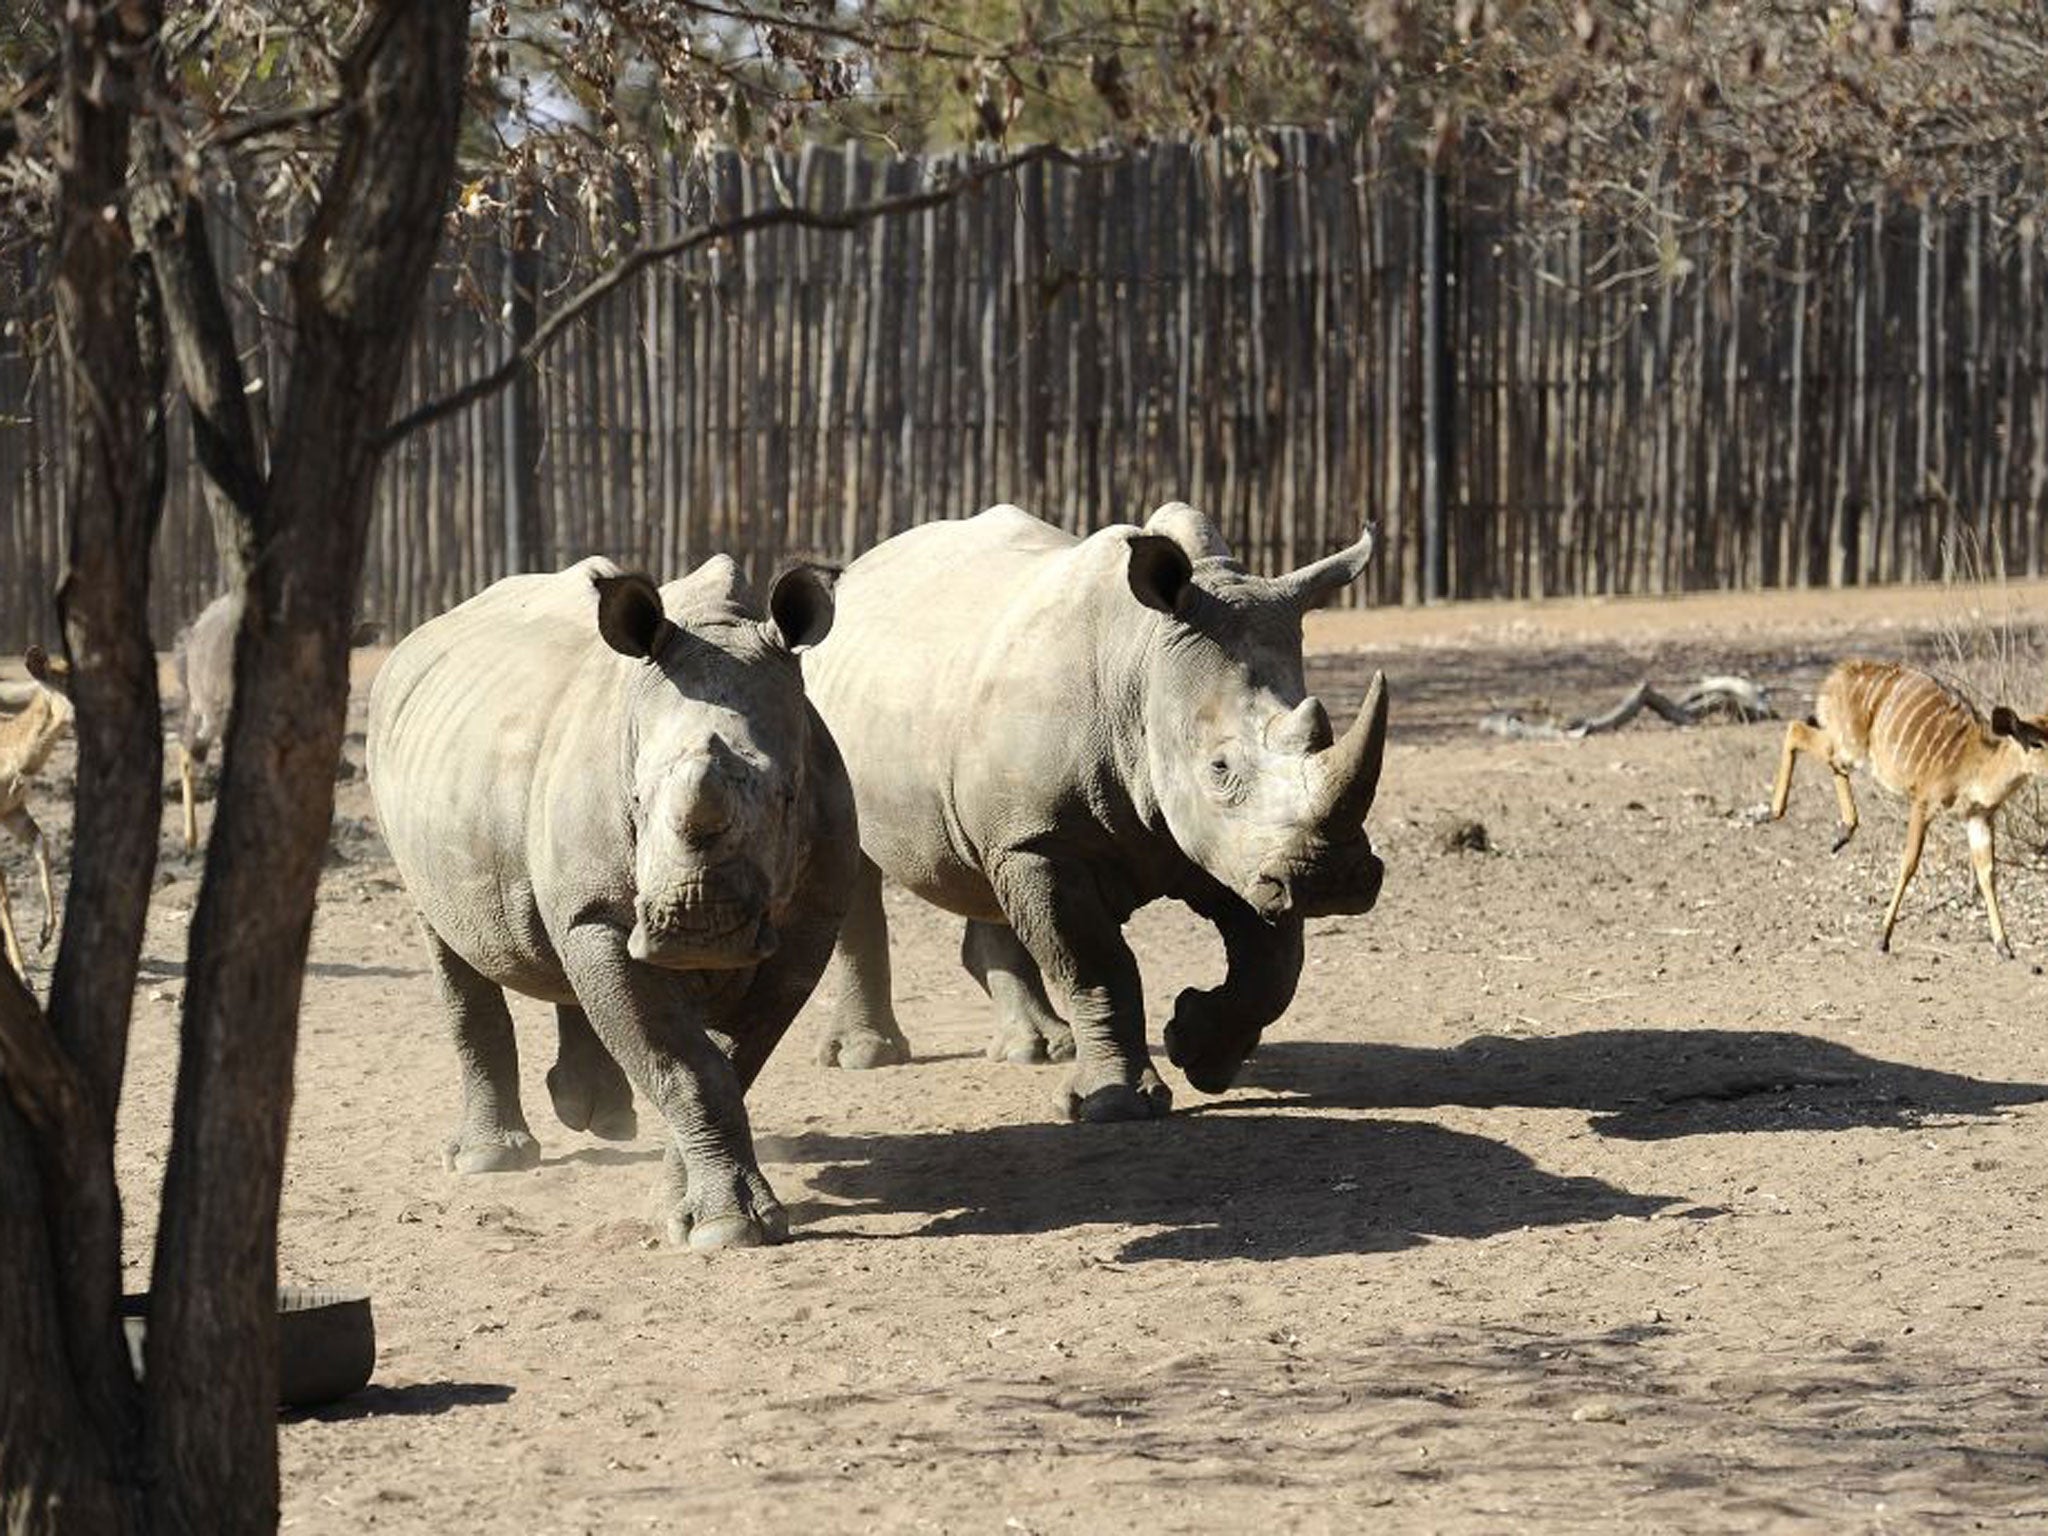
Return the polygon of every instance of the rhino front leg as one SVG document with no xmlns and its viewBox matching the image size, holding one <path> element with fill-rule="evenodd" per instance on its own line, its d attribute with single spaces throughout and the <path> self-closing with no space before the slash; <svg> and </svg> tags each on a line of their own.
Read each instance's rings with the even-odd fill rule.
<svg viewBox="0 0 2048 1536">
<path fill-rule="evenodd" d="M 714 1042 L 681 993 L 684 978 L 631 962 L 626 954 L 623 935 L 595 924 L 574 929 L 562 953 L 566 971 L 596 1036 L 639 1092 L 659 1109 L 673 1136 L 665 1179 L 668 1195 L 667 1231 L 672 1242 L 701 1250 L 779 1243 L 788 1237 L 788 1216 L 757 1167 L 740 1080 L 728 1055 Z"/>
<path fill-rule="evenodd" d="M 1071 1030 L 1048 1000 L 1038 966 L 1010 928 L 997 923 L 969 919 L 963 932 L 961 962 L 997 1006 L 997 1028 L 987 1051 L 990 1059 L 1029 1064 L 1074 1059 L 1075 1047 Z"/>
<path fill-rule="evenodd" d="M 626 1076 L 595 1035 L 585 1010 L 572 1005 L 557 1005 L 558 1049 L 556 1061 L 546 1075 L 546 1084 L 559 1121 L 571 1130 L 585 1131 L 604 1140 L 627 1141 L 638 1135 L 632 1090 Z"/>
<path fill-rule="evenodd" d="M 1217 925 L 1226 946 L 1226 976 L 1216 989 L 1185 989 L 1179 994 L 1165 1036 L 1168 1057 L 1199 1091 L 1215 1094 L 1225 1091 L 1259 1042 L 1263 1029 L 1281 1017 L 1294 997 L 1304 959 L 1303 925 L 1290 917 L 1270 925 L 1233 897 L 1228 905 L 1195 908 Z"/>
<path fill-rule="evenodd" d="M 863 855 L 853 883 L 853 896 L 839 932 L 832 962 L 837 996 L 815 1056 L 820 1065 L 859 1069 L 905 1064 L 911 1059 L 910 1047 L 893 1012 L 887 921 L 882 902 L 882 877 L 879 867 Z"/>
<path fill-rule="evenodd" d="M 1107 908 L 1087 870 L 1061 869 L 1039 855 L 1011 855 L 995 873 L 994 888 L 1012 929 L 1048 983 L 1065 999 L 1074 1043 L 1075 1072 L 1062 1096 L 1068 1119 L 1095 1121 L 1136 1120 L 1162 1117 L 1170 1110 L 1171 1092 L 1156 1074 L 1146 1047 L 1142 984 L 1136 960 L 1122 936 L 1121 919 Z"/>
<path fill-rule="evenodd" d="M 444 1164 L 449 1171 L 463 1174 L 520 1171 L 537 1166 L 541 1151 L 523 1115 L 519 1097 L 517 1046 L 502 989 L 475 970 L 431 929 L 425 929 L 428 947 L 452 1021 L 463 1086 L 463 1111 L 457 1132 L 444 1147 Z"/>
</svg>

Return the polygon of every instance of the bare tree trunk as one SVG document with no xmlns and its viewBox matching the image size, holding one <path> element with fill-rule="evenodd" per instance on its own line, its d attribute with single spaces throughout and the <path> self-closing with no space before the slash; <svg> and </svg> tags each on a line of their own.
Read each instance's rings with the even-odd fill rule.
<svg viewBox="0 0 2048 1536">
<path fill-rule="evenodd" d="M 69 565 L 58 596 L 72 672 L 79 756 L 71 895 L 47 1021 L 11 972 L 0 987 L 0 1062 L 6 1063 L 7 1099 L 0 1102 L 0 1374 L 0 1515 L 9 1531 L 116 1530 L 134 1526 L 141 1507 L 133 1475 L 140 1406 L 119 1323 L 121 1215 L 113 1164 L 114 1124 L 160 819 L 161 729 L 147 616 L 150 553 L 163 499 L 163 359 L 153 300 L 122 217 L 140 56 L 160 23 L 154 3 L 119 8 L 53 5 L 61 57 L 54 282 L 60 342 L 72 393 Z"/>
<path fill-rule="evenodd" d="M 15 1040 L 42 1041 L 49 1062 L 60 1060 L 37 1002 L 10 967 L 0 963 L 0 1064 L 7 1092 L 0 1095 L 0 1530 L 11 1536 L 120 1531 L 136 1527 L 141 1507 L 120 1443 L 108 1443 L 80 1386 L 66 1339 L 73 1323 L 66 1315 L 52 1238 L 55 1223 L 46 1192 L 55 1181 L 43 1135 L 64 1133 L 41 1109 L 57 1106 L 30 1092 L 44 1077 L 18 1058 Z M 72 1129 L 85 1130 L 82 1115 Z"/>
<path fill-rule="evenodd" d="M 276 1522 L 276 1230 L 302 978 L 347 703 L 348 651 L 379 449 L 453 179 L 468 22 L 464 0 L 383 0 L 344 73 L 352 103 L 339 152 L 294 269 L 296 335 L 292 371 L 274 442 L 266 509 L 271 525 L 254 569 L 236 657 L 236 697 L 202 893 L 192 929 L 174 1130 L 155 1265 L 144 1436 L 153 1528 L 167 1533 L 271 1530 Z"/>
</svg>

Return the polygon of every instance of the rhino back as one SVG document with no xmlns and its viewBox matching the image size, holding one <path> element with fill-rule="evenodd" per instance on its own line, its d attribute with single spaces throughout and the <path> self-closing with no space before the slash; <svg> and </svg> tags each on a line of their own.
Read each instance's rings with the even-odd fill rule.
<svg viewBox="0 0 2048 1536">
<path fill-rule="evenodd" d="M 570 1001 L 552 937 L 583 908 L 614 895 L 630 901 L 630 831 L 624 807 L 622 669 L 632 665 L 606 648 L 595 631 L 590 576 L 610 563 L 587 561 L 560 573 L 509 578 L 414 631 L 392 652 L 372 691 L 367 752 L 370 779 L 385 837 L 422 915 L 440 937 L 488 978 L 535 996 Z"/>
<path fill-rule="evenodd" d="M 238 588 L 214 598 L 175 643 L 174 652 L 179 681 L 184 697 L 180 727 L 181 738 L 188 748 L 204 749 L 221 736 L 232 701 L 234 648 L 244 606 L 244 593 Z"/>
<path fill-rule="evenodd" d="M 854 784 L 864 851 L 892 877 L 927 899 L 968 916 L 999 917 L 985 877 L 990 853 L 1057 834 L 1115 770 L 1102 730 L 1101 664 L 1105 629 L 1146 619 L 1123 588 L 1120 530 L 1104 530 L 1083 541 L 1014 508 L 999 507 L 967 520 L 923 525 L 886 542 L 850 565 L 838 585 L 836 622 L 828 639 L 805 658 L 806 685 L 839 744 Z"/>
</svg>

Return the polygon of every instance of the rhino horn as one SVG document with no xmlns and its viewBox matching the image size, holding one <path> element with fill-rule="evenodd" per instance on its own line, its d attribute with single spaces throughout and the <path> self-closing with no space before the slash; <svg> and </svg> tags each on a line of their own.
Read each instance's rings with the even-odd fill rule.
<svg viewBox="0 0 2048 1536">
<path fill-rule="evenodd" d="M 1374 799 L 1383 763 L 1388 713 L 1384 673 L 1375 673 L 1358 715 L 1343 737 L 1314 760 L 1320 765 L 1321 777 L 1313 809 L 1319 823 L 1343 827 L 1361 825 Z"/>
<path fill-rule="evenodd" d="M 1376 536 L 1374 528 L 1368 525 L 1359 541 L 1353 545 L 1274 580 L 1273 586 L 1281 596 L 1303 611 L 1316 607 L 1331 594 L 1353 581 L 1363 572 L 1374 551 Z"/>
<path fill-rule="evenodd" d="M 1311 694 L 1292 710 L 1274 718 L 1267 731 L 1267 744 L 1272 750 L 1300 755 L 1320 752 L 1332 745 L 1333 735 L 1328 715 L 1320 701 Z"/>
<path fill-rule="evenodd" d="M 692 838 L 707 839 L 723 831 L 730 825 L 733 815 L 732 796 L 713 756 L 706 756 L 688 764 L 678 773 L 677 790 L 682 803 L 682 826 Z M 714 749 L 719 745 L 718 738 L 713 737 Z"/>
</svg>

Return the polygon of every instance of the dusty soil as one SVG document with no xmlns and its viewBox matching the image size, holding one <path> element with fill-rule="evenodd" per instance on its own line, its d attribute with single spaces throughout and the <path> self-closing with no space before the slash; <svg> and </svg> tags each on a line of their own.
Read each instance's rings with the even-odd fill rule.
<svg viewBox="0 0 2048 1536">
<path fill-rule="evenodd" d="M 1912 653 L 1953 606 L 1911 595 L 1843 602 L 1755 599 L 1319 617 L 1313 678 L 1348 710 L 1375 664 L 1393 679 L 1397 733 L 1373 825 L 1390 870 L 1377 912 L 1315 925 L 1301 996 L 1231 1094 L 1204 1100 L 1176 1078 L 1176 1113 L 1154 1126 L 1066 1127 L 1048 1117 L 1057 1072 L 985 1062 L 986 1005 L 956 964 L 954 924 L 893 896 L 900 1008 L 920 1056 L 912 1067 L 854 1076 L 811 1065 L 812 1005 L 751 1100 L 766 1171 L 796 1216 L 796 1242 L 707 1260 L 662 1248 L 651 1216 L 657 1141 L 615 1149 L 554 1126 L 540 1080 L 553 1041 L 543 1009 L 520 1006 L 528 1110 L 547 1156 L 533 1173 L 459 1180 L 440 1171 L 457 1081 L 434 990 L 359 779 L 341 785 L 341 822 L 315 935 L 281 1242 L 286 1277 L 369 1288 L 382 1342 L 375 1384 L 357 1399 L 283 1425 L 286 1529 L 542 1533 L 596 1531 L 1916 1531 L 2048 1524 L 2048 1289 L 2048 1181 L 2047 870 L 2012 862 L 2004 882 L 2020 962 L 1994 959 L 1955 827 L 1938 831 L 1889 959 L 1870 950 L 1903 823 L 1874 789 L 1860 840 L 1830 859 L 1831 796 L 1810 772 L 1784 825 L 1758 824 L 1782 727 L 1634 728 L 1574 743 L 1506 743 L 1471 728 L 1494 705 L 1593 711 L 1635 682 L 1747 670 L 1794 710 L 1838 652 Z M 119 1147 L 139 1289 L 166 1137 L 182 948 L 198 867 L 174 849 L 170 808 Z M 1158 1024 L 1176 988 L 1216 976 L 1220 948 L 1188 914 L 1155 908 L 1133 925 Z M 1450 849 L 1446 834 L 1459 819 L 1483 822 L 1490 852 Z M 27 865 L 8 848 L 5 868 L 28 921 Z"/>
</svg>

